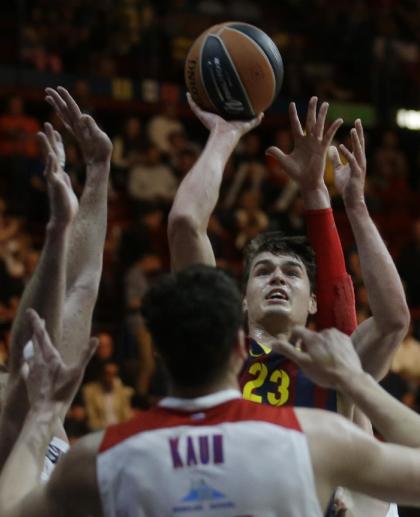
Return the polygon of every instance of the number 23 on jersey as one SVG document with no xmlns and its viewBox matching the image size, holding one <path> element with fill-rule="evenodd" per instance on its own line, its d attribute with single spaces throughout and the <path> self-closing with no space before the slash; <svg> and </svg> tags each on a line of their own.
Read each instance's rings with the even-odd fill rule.
<svg viewBox="0 0 420 517">
<path fill-rule="evenodd" d="M 248 368 L 248 373 L 256 377 L 246 382 L 243 388 L 243 395 L 244 399 L 259 403 L 268 403 L 273 406 L 281 406 L 287 403 L 289 396 L 290 377 L 286 371 L 282 369 L 276 369 L 272 371 L 270 375 L 267 366 L 261 362 L 255 362 Z M 268 380 L 269 384 L 262 394 L 258 394 L 259 388 L 265 385 L 268 376 Z M 272 385 L 272 390 L 269 389 Z"/>
</svg>

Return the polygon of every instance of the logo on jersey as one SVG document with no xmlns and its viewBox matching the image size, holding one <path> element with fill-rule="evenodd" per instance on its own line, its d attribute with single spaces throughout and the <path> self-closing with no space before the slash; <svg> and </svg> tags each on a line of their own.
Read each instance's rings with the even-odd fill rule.
<svg viewBox="0 0 420 517">
<path fill-rule="evenodd" d="M 214 510 L 218 510 L 226 508 L 232 508 L 235 506 L 233 502 L 228 500 L 225 494 L 219 490 L 207 484 L 204 479 L 200 479 L 197 481 L 192 481 L 190 489 L 182 499 L 180 505 L 173 507 L 174 513 L 196 512 Z"/>
</svg>

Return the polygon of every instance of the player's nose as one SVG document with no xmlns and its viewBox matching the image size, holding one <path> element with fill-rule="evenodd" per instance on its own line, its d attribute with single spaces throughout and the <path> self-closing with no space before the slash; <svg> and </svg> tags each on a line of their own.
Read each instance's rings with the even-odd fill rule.
<svg viewBox="0 0 420 517">
<path fill-rule="evenodd" d="M 283 285 L 286 283 L 284 275 L 282 271 L 281 272 L 281 268 L 277 267 L 273 271 L 270 278 L 270 284 L 277 285 Z"/>
</svg>

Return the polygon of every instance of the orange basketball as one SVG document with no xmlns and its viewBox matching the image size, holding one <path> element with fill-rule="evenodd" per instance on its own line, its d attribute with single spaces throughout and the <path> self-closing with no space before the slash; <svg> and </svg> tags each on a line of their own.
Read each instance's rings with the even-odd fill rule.
<svg viewBox="0 0 420 517">
<path fill-rule="evenodd" d="M 282 59 L 277 47 L 268 35 L 253 25 L 240 22 L 229 22 L 213 26 L 198 37 L 189 51 L 185 65 L 185 79 L 187 87 L 195 102 L 203 109 L 217 113 L 226 119 L 251 119 L 269 107 L 278 95 L 283 79 L 284 72 Z"/>
</svg>

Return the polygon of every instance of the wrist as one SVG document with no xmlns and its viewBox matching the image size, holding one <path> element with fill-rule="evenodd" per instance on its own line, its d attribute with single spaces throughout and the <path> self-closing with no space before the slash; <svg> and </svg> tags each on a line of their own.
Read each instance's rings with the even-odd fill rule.
<svg viewBox="0 0 420 517">
<path fill-rule="evenodd" d="M 372 379 L 370 375 L 360 368 L 359 370 L 351 371 L 347 371 L 343 372 L 339 377 L 337 384 L 337 390 L 339 391 L 351 399 L 357 404 L 358 394 L 361 388 L 367 384 Z"/>
<path fill-rule="evenodd" d="M 306 211 L 307 210 L 316 210 L 321 209 L 330 208 L 331 206 L 330 198 L 328 190 L 324 182 L 310 187 L 301 186 L 301 191 Z"/>
<path fill-rule="evenodd" d="M 355 199 L 354 197 L 348 198 L 347 199 L 345 195 L 343 198 L 344 205 L 347 213 L 350 214 L 354 213 L 355 214 L 364 214 L 368 211 L 366 203 L 363 194 Z"/>
<path fill-rule="evenodd" d="M 110 164 L 111 156 L 99 159 L 86 159 L 85 162 L 86 167 L 88 168 L 92 167 L 93 168 L 110 168 Z"/>
<path fill-rule="evenodd" d="M 28 412 L 27 420 L 35 421 L 38 425 L 42 425 L 48 427 L 54 423 L 62 407 L 62 403 L 48 400 L 43 400 L 39 401 L 35 401 L 31 406 Z"/>
<path fill-rule="evenodd" d="M 225 145 L 236 146 L 239 141 L 241 137 L 240 132 L 236 129 L 229 126 L 216 124 L 210 131 L 210 138 L 219 140 Z"/>
</svg>

